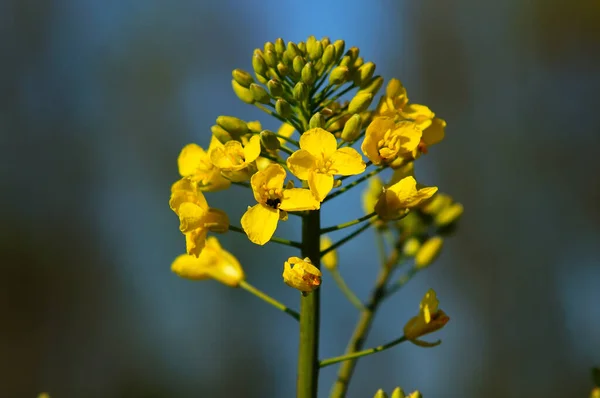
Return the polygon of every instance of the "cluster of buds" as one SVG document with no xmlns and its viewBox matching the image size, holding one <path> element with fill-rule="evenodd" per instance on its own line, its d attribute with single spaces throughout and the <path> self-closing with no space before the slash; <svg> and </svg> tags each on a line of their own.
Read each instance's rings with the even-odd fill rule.
<svg viewBox="0 0 600 398">
<path fill-rule="evenodd" d="M 418 391 L 414 391 L 414 392 L 407 395 L 404 392 L 399 386 L 392 391 L 391 395 L 386 394 L 382 389 L 378 390 L 375 394 L 373 398 L 422 398 L 422 394 Z"/>
</svg>

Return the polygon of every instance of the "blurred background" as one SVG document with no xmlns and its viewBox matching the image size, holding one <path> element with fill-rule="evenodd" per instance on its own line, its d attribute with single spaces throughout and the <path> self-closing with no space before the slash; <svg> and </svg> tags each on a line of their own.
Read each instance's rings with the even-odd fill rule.
<svg viewBox="0 0 600 398">
<path fill-rule="evenodd" d="M 413 102 L 426 104 L 448 122 L 446 140 L 418 162 L 417 177 L 425 184 L 436 185 L 466 206 L 458 234 L 448 242 L 438 262 L 382 307 L 366 346 L 380 344 L 397 337 L 427 288 L 434 287 L 451 321 L 438 335 L 444 344 L 431 350 L 406 344 L 360 361 L 348 396 L 371 397 L 378 388 L 418 389 L 427 397 L 586 397 L 591 387 L 589 368 L 600 363 L 600 119 L 598 115 L 600 81 L 600 3 L 594 0 L 416 1 L 263 1 L 53 0 L 1 0 L 0 5 L 0 155 L 1 162 L 0 397 L 32 397 L 45 390 L 54 397 L 292 397 L 295 393 L 297 330 L 295 322 L 241 290 L 229 289 L 213 281 L 189 282 L 170 273 L 170 262 L 184 250 L 184 240 L 168 202 L 170 184 L 178 178 L 176 159 L 181 148 L 192 141 L 207 147 L 211 126 L 220 113 L 263 122 L 265 128 L 277 128 L 275 121 L 234 97 L 230 84 L 232 68 L 251 69 L 252 50 L 279 37 L 297 42 L 312 34 L 344 40 L 378 65 L 378 74 L 402 79 Z M 291 254 L 284 247 L 258 247 L 233 232 L 223 237 L 223 244 L 241 260 L 251 283 L 296 308 L 299 295 L 281 282 L 282 263 Z M 321 357 L 342 353 L 358 315 L 326 276 L 324 282 Z M 367 296 L 377 268 L 372 231 L 340 250 L 341 271 L 360 296 Z M 361 215 L 358 189 L 345 199 L 324 207 L 323 224 L 329 225 Z M 252 199 L 249 193 L 235 187 L 230 192 L 207 195 L 237 221 Z M 326 397 L 338 367 L 322 370 L 320 396 Z M 297 223 L 280 224 L 278 236 L 298 237 Z"/>
</svg>

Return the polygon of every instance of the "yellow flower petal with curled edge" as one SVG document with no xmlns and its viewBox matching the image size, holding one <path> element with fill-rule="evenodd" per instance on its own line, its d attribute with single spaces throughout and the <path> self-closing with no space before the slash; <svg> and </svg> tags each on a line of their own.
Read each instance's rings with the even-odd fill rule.
<svg viewBox="0 0 600 398">
<path fill-rule="evenodd" d="M 442 119 L 438 118 L 434 118 L 431 125 L 423 131 L 422 142 L 427 146 L 433 145 L 440 142 L 444 139 L 445 133 L 446 122 Z"/>
<path fill-rule="evenodd" d="M 332 190 L 334 181 L 334 177 L 330 175 L 316 172 L 312 171 L 309 176 L 308 180 L 308 184 L 311 191 L 319 202 L 322 202 L 330 191 Z"/>
<path fill-rule="evenodd" d="M 335 175 L 341 175 L 345 176 L 350 175 L 356 175 L 364 172 L 366 165 L 362 157 L 354 148 L 345 147 L 339 149 L 331 155 L 330 159 L 332 163 L 330 169 L 335 171 Z"/>
<path fill-rule="evenodd" d="M 334 270 L 337 266 L 338 263 L 337 252 L 336 250 L 332 250 L 327 253 L 321 258 L 321 262 L 323 266 L 330 270 Z M 331 240 L 328 236 L 323 235 L 320 239 L 320 250 L 323 251 L 327 249 L 332 246 L 333 242 Z"/>
<path fill-rule="evenodd" d="M 390 220 L 406 214 L 406 210 L 418 206 L 433 195 L 437 191 L 437 187 L 428 187 L 417 189 L 416 180 L 411 176 L 404 178 L 395 184 L 384 190 L 384 194 L 380 196 L 379 200 L 375 206 L 375 210 L 381 219 Z"/>
<path fill-rule="evenodd" d="M 333 134 L 321 128 L 314 128 L 308 130 L 301 135 L 299 143 L 300 143 L 300 148 L 307 151 L 317 158 L 329 158 L 337 149 L 337 140 Z"/>
<path fill-rule="evenodd" d="M 205 159 L 209 160 L 209 165 L 213 166 L 207 154 L 204 149 L 197 145 L 192 143 L 185 146 L 181 151 L 177 161 L 178 163 L 178 168 L 179 172 L 182 177 L 189 176 L 195 173 L 197 169 Z"/>
<path fill-rule="evenodd" d="M 285 181 L 286 173 L 285 169 L 280 164 L 271 164 L 265 168 L 265 169 L 254 174 L 251 179 L 251 185 L 256 201 L 260 203 L 266 203 L 267 198 L 263 196 L 273 190 L 272 194 L 276 194 L 278 190 L 281 190 Z"/>
<path fill-rule="evenodd" d="M 287 159 L 287 163 L 288 167 L 292 173 L 301 180 L 308 180 L 311 171 L 317 167 L 317 159 L 309 151 L 302 149 L 296 151 Z"/>
<path fill-rule="evenodd" d="M 321 283 L 321 279 L 322 275 L 321 271 L 312 264 L 309 258 L 302 259 L 298 257 L 290 257 L 284 264 L 283 278 L 285 283 L 289 286 L 299 290 L 304 293 L 310 293 L 319 287 Z"/>
<path fill-rule="evenodd" d="M 403 118 L 413 120 L 419 128 L 423 130 L 430 126 L 435 115 L 427 106 L 418 104 L 409 104 L 404 107 L 400 113 Z"/>
<path fill-rule="evenodd" d="M 186 242 L 186 252 L 191 255 L 198 257 L 204 247 L 208 231 L 207 229 L 200 228 L 184 233 Z"/>
<path fill-rule="evenodd" d="M 206 242 L 206 245 L 198 257 L 196 257 L 185 254 L 178 256 L 174 261 L 171 267 L 172 271 L 181 277 L 193 280 L 201 280 L 211 278 L 232 287 L 237 287 L 245 277 L 243 270 L 237 259 L 230 253 L 223 249 L 215 237 L 209 237 Z"/>
<path fill-rule="evenodd" d="M 178 213 L 180 220 L 180 228 L 181 232 L 188 232 L 195 229 L 203 227 L 204 220 L 208 213 L 208 206 L 202 207 L 194 203 L 190 202 L 184 202 L 179 207 Z"/>
<path fill-rule="evenodd" d="M 279 219 L 279 210 L 260 203 L 248 208 L 241 220 L 242 227 L 251 242 L 260 245 L 264 245 L 270 240 L 276 230 Z"/>
<path fill-rule="evenodd" d="M 383 139 L 386 132 L 394 130 L 395 124 L 393 119 L 385 117 L 376 117 L 369 125 L 366 130 L 365 137 L 361 145 L 361 149 L 364 155 L 372 161 L 376 165 L 381 164 L 383 160 L 379 153 L 379 142 Z"/>
<path fill-rule="evenodd" d="M 408 321 L 404 327 L 404 336 L 410 341 L 417 345 L 425 347 L 431 347 L 440 344 L 440 341 L 432 343 L 418 340 L 419 337 L 438 330 L 445 326 L 449 319 L 449 318 L 442 310 L 438 308 L 439 302 L 433 289 L 429 289 L 420 304 L 420 309 L 419 314 Z"/>
</svg>

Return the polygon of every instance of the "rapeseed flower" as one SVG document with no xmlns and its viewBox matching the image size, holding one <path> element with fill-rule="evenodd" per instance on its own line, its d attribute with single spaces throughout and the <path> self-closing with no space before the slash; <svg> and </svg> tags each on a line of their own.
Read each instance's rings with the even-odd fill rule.
<svg viewBox="0 0 600 398">
<path fill-rule="evenodd" d="M 412 121 L 403 121 L 396 123 L 393 118 L 385 117 L 377 117 L 368 125 L 361 148 L 363 152 L 375 165 L 379 165 L 383 163 L 390 163 L 395 160 L 400 156 L 404 156 L 413 152 L 418 146 L 420 142 L 422 134 L 422 130 Z"/>
<path fill-rule="evenodd" d="M 234 182 L 239 182 L 248 180 L 252 174 L 256 171 L 256 166 L 254 162 L 259 156 L 261 151 L 260 138 L 257 134 L 250 138 L 248 142 L 244 145 L 239 141 L 233 140 L 229 141 L 224 144 L 218 145 L 210 151 L 210 159 L 215 166 L 219 168 L 224 176 Z"/>
<path fill-rule="evenodd" d="M 187 144 L 181 151 L 177 161 L 179 173 L 182 177 L 187 178 L 198 183 L 198 188 L 203 191 L 217 191 L 229 188 L 231 182 L 222 176 L 221 170 L 212 163 L 209 154 L 210 151 L 217 146 L 221 145 L 219 141 L 213 136 L 207 152 L 196 144 Z"/>
<path fill-rule="evenodd" d="M 442 310 L 438 308 L 439 302 L 433 289 L 429 289 L 420 303 L 420 309 L 419 314 L 408 321 L 404 327 L 404 335 L 408 340 L 417 345 L 424 347 L 432 347 L 442 343 L 439 341 L 432 343 L 423 341 L 418 339 L 420 337 L 438 330 L 445 326 L 450 319 Z"/>
<path fill-rule="evenodd" d="M 290 257 L 284 264 L 283 279 L 286 284 L 291 287 L 299 290 L 304 293 L 310 293 L 319 287 L 321 283 L 321 278 L 322 274 L 320 270 L 313 265 L 308 257 L 304 259 L 297 257 Z"/>
<path fill-rule="evenodd" d="M 413 176 L 408 176 L 387 188 L 385 188 L 376 205 L 375 210 L 381 219 L 386 220 L 394 219 L 405 215 L 407 210 L 418 206 L 423 202 L 431 197 L 437 191 L 438 187 L 429 187 L 417 188 L 417 183 Z"/>
</svg>

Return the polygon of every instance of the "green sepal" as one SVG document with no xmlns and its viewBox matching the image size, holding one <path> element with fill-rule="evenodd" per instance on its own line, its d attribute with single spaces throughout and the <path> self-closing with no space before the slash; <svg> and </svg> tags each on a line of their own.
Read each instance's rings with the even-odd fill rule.
<svg viewBox="0 0 600 398">
<path fill-rule="evenodd" d="M 330 85 L 337 85 L 345 83 L 348 79 L 350 75 L 350 72 L 347 66 L 336 66 L 331 72 L 329 77 L 329 81 Z"/>
<path fill-rule="evenodd" d="M 286 118 L 287 119 L 292 114 L 292 110 L 290 104 L 286 101 L 281 98 L 276 101 L 276 105 L 275 107 L 277 112 L 282 118 Z"/>
<path fill-rule="evenodd" d="M 267 130 L 263 130 L 260 134 L 260 137 L 261 143 L 265 149 L 272 151 L 276 151 L 280 149 L 281 145 L 279 140 L 275 134 L 271 131 Z"/>
<path fill-rule="evenodd" d="M 314 69 L 312 62 L 307 62 L 302 69 L 301 74 L 301 78 L 304 83 L 310 86 L 315 82 L 316 78 L 316 72 Z"/>
<path fill-rule="evenodd" d="M 271 102 L 271 98 L 268 92 L 261 86 L 257 84 L 254 83 L 250 85 L 250 90 L 252 93 L 255 101 L 265 104 L 269 104 Z"/>
<path fill-rule="evenodd" d="M 309 123 L 309 127 L 310 129 L 317 128 L 324 128 L 325 124 L 325 119 L 323 115 L 319 112 L 317 112 L 310 118 Z"/>
<path fill-rule="evenodd" d="M 298 82 L 293 89 L 293 93 L 294 99 L 300 102 L 301 102 L 307 99 L 309 92 L 308 88 L 306 84 L 302 82 Z"/>
<path fill-rule="evenodd" d="M 284 90 L 284 89 L 280 81 L 276 79 L 272 79 L 267 82 L 267 86 L 272 97 L 279 97 L 283 96 Z"/>
</svg>

